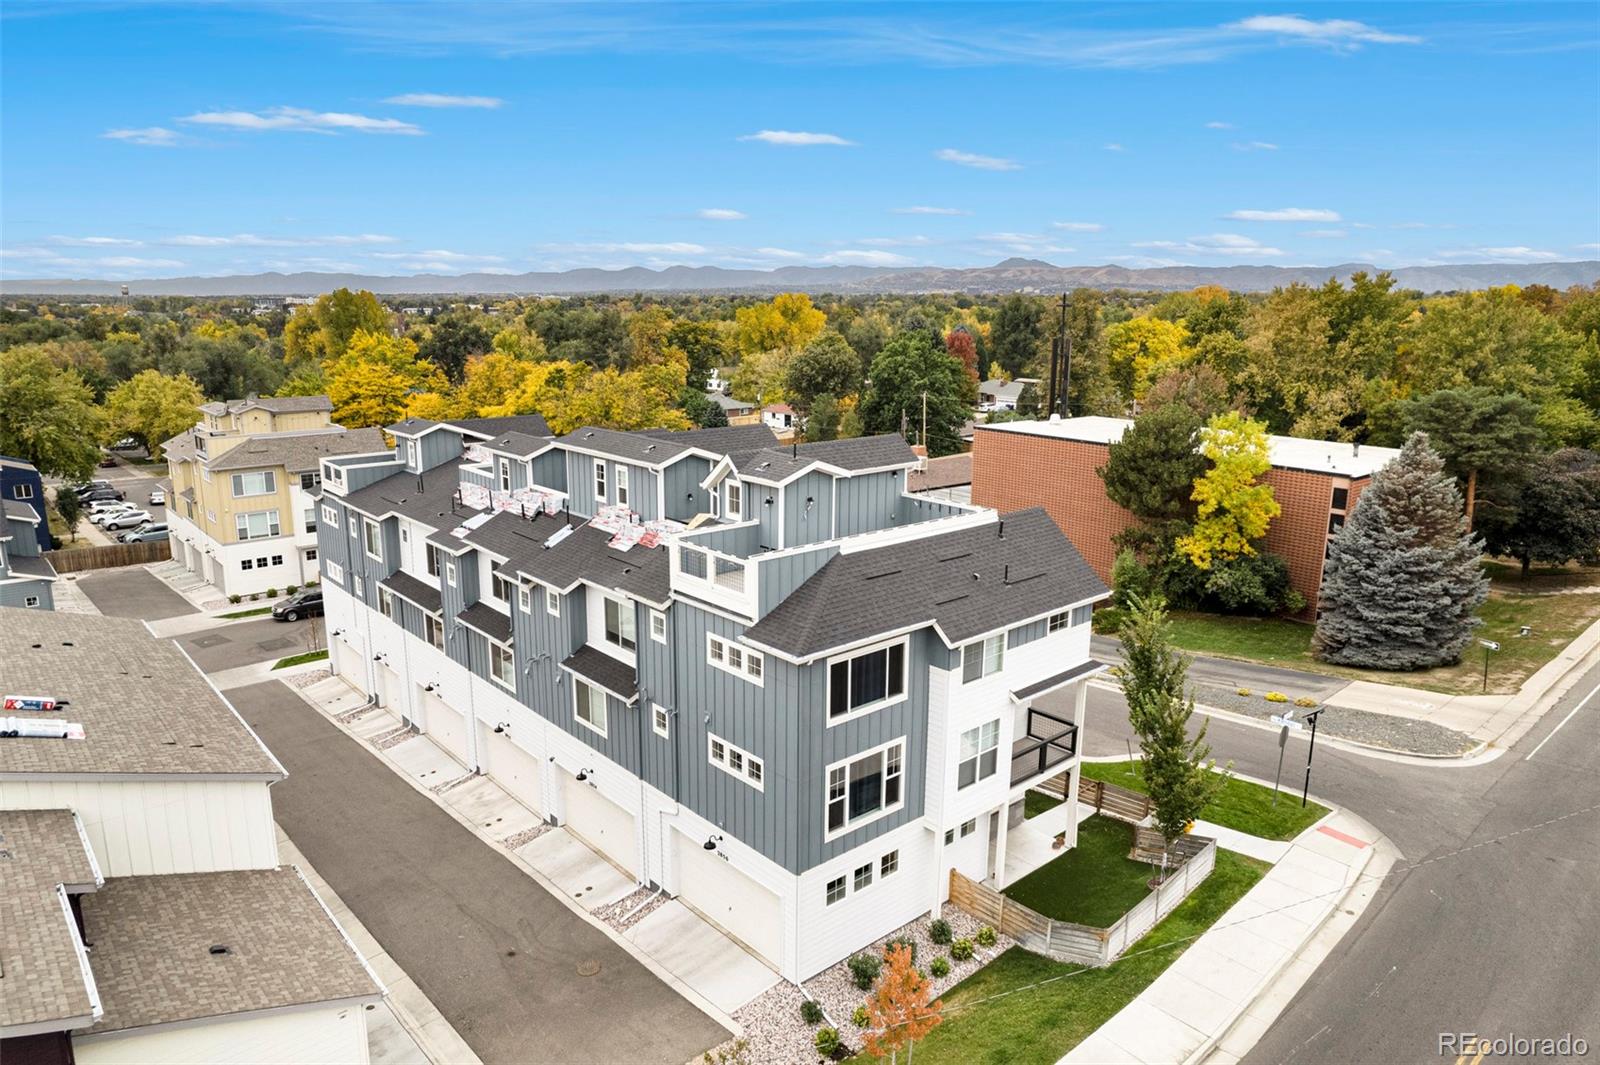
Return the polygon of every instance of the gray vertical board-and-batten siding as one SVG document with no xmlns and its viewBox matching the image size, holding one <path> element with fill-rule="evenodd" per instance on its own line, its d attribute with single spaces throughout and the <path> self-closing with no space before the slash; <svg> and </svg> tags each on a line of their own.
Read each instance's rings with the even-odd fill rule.
<svg viewBox="0 0 1600 1065">
<path fill-rule="evenodd" d="M 686 523 L 698 514 L 710 512 L 709 493 L 700 487 L 700 483 L 709 475 L 711 464 L 707 459 L 694 455 L 688 455 L 666 466 L 663 471 L 665 516 L 670 519 Z"/>
<path fill-rule="evenodd" d="M 781 546 L 786 548 L 821 542 L 832 538 L 834 513 L 834 477 L 818 470 L 805 474 L 783 487 L 783 538 Z"/>
<path fill-rule="evenodd" d="M 34 609 L 54 609 L 52 582 L 45 580 L 20 580 L 0 584 L 0 607 L 27 607 L 27 596 L 37 596 L 40 602 Z"/>
<path fill-rule="evenodd" d="M 900 471 L 888 471 L 840 479 L 838 484 L 837 513 L 837 535 L 842 537 L 892 527 L 896 516 L 902 487 Z"/>
<path fill-rule="evenodd" d="M 463 440 L 459 434 L 448 429 L 437 429 L 423 435 L 418 439 L 419 447 L 419 460 L 424 471 L 430 470 L 460 457 L 464 449 Z"/>
</svg>

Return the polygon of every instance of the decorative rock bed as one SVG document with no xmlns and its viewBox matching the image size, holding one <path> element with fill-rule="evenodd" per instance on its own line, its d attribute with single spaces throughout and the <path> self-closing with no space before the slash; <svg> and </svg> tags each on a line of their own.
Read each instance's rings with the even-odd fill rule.
<svg viewBox="0 0 1600 1065">
<path fill-rule="evenodd" d="M 623 898 L 594 910 L 594 914 L 618 932 L 623 932 L 637 924 L 662 905 L 670 900 L 671 896 L 652 888 L 640 887 Z"/>
<path fill-rule="evenodd" d="M 538 838 L 555 827 L 548 822 L 542 822 L 532 827 L 515 833 L 501 840 L 503 846 L 510 850 L 514 851 Z"/>
<path fill-rule="evenodd" d="M 291 675 L 284 682 L 297 689 L 304 689 L 320 682 L 331 678 L 332 674 L 330 669 L 324 668 Z"/>
</svg>

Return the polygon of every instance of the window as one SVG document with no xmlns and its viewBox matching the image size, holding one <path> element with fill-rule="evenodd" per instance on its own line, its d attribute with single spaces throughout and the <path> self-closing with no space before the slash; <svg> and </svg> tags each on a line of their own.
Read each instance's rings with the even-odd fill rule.
<svg viewBox="0 0 1600 1065">
<path fill-rule="evenodd" d="M 606 735 L 607 719 L 607 707 L 606 696 L 600 690 L 581 680 L 575 680 L 574 686 L 575 696 L 575 715 L 578 721 L 597 732 L 603 737 Z"/>
<path fill-rule="evenodd" d="M 955 837 L 955 829 L 948 829 L 944 834 L 944 844 L 948 846 L 954 843 Z"/>
<path fill-rule="evenodd" d="M 1334 487 L 1332 493 L 1331 510 L 1344 511 L 1348 510 L 1348 502 L 1349 490 L 1345 487 Z"/>
<path fill-rule="evenodd" d="M 960 827 L 960 835 L 963 839 L 974 833 L 976 828 L 976 819 L 965 821 Z"/>
<path fill-rule="evenodd" d="M 670 738 L 670 719 L 668 711 L 659 705 L 652 705 L 652 727 L 655 734 L 664 738 Z"/>
<path fill-rule="evenodd" d="M 970 683 L 1000 671 L 1003 667 L 1004 651 L 1004 635 L 997 635 L 966 645 L 963 649 L 963 683 Z"/>
<path fill-rule="evenodd" d="M 36 595 L 29 595 L 25 597 L 25 608 L 34 608 L 40 606 L 40 597 Z"/>
<path fill-rule="evenodd" d="M 232 474 L 232 493 L 235 498 L 270 494 L 276 491 L 275 476 L 272 470 Z"/>
<path fill-rule="evenodd" d="M 271 557 L 271 566 L 281 566 L 283 563 L 283 556 L 279 555 L 275 555 Z"/>
<path fill-rule="evenodd" d="M 264 556 L 256 559 L 256 569 L 264 569 L 268 567 L 268 558 Z"/>
<path fill-rule="evenodd" d="M 855 869 L 853 878 L 854 890 L 858 892 L 871 885 L 873 878 L 873 864 L 869 862 L 867 864 L 860 866 Z"/>
<path fill-rule="evenodd" d="M 885 878 L 898 871 L 898 850 L 890 852 L 882 857 L 880 861 L 880 879 Z"/>
<path fill-rule="evenodd" d="M 316 561 L 318 556 L 317 549 L 315 548 L 306 549 L 305 556 L 306 561 Z"/>
<path fill-rule="evenodd" d="M 498 459 L 499 483 L 501 491 L 510 491 L 511 485 L 511 477 L 509 460 L 505 458 Z"/>
<path fill-rule="evenodd" d="M 437 577 L 440 573 L 440 551 L 434 544 L 425 544 L 425 558 L 426 570 L 429 575 Z"/>
<path fill-rule="evenodd" d="M 417 441 L 413 439 L 407 439 L 406 446 L 407 464 L 414 469 L 420 466 Z"/>
<path fill-rule="evenodd" d="M 236 531 L 238 540 L 245 541 L 276 536 L 281 533 L 277 510 L 236 514 Z"/>
<path fill-rule="evenodd" d="M 32 484 L 19 483 L 14 485 L 13 492 L 14 498 L 21 500 L 33 499 L 34 493 Z M 37 605 L 37 601 L 29 605 Z"/>
<path fill-rule="evenodd" d="M 958 790 L 995 775 L 997 768 L 997 757 L 999 721 L 996 720 L 964 732 L 960 736 L 960 761 L 958 767 Z"/>
<path fill-rule="evenodd" d="M 511 649 L 503 645 L 490 642 L 490 673 L 493 680 L 507 688 L 515 688 L 514 669 L 514 654 Z"/>
<path fill-rule="evenodd" d="M 1341 514 L 1331 514 L 1329 520 L 1328 533 L 1331 535 L 1338 533 L 1345 523 L 1345 515 Z"/>
<path fill-rule="evenodd" d="M 759 685 L 763 683 L 764 669 L 764 657 L 761 653 L 733 644 L 713 635 L 708 635 L 708 660 L 710 664 Z"/>
<path fill-rule="evenodd" d="M 726 482 L 726 490 L 727 498 L 725 510 L 725 514 L 728 519 L 736 521 L 742 519 L 742 484 L 738 481 L 731 478 Z"/>
<path fill-rule="evenodd" d="M 323 569 L 328 578 L 342 586 L 344 582 L 344 574 L 341 565 L 331 560 L 323 564 Z"/>
<path fill-rule="evenodd" d="M 409 532 L 408 527 L 403 523 L 399 523 L 399 539 L 402 544 L 409 543 Z"/>
<path fill-rule="evenodd" d="M 509 604 L 511 597 L 512 582 L 498 572 L 491 572 L 491 593 L 493 597 Z"/>
<path fill-rule="evenodd" d="M 454 559 L 448 559 L 445 564 L 445 575 L 447 584 L 452 588 L 456 587 L 456 567 Z"/>
<path fill-rule="evenodd" d="M 364 597 L 364 580 L 363 576 L 359 574 L 355 574 L 352 578 L 353 584 L 353 591 L 358 596 Z"/>
<path fill-rule="evenodd" d="M 342 485 L 345 481 L 343 468 L 337 466 L 329 467 L 328 471 L 334 483 Z"/>
<path fill-rule="evenodd" d="M 339 523 L 337 511 L 329 505 L 324 504 L 321 508 L 321 520 L 331 528 L 335 529 L 339 529 Z"/>
<path fill-rule="evenodd" d="M 247 571 L 254 569 L 254 561 L 249 558 L 245 558 L 240 561 L 240 568 Z"/>
<path fill-rule="evenodd" d="M 859 713 L 863 713 L 904 697 L 906 693 L 906 668 L 907 642 L 902 641 L 831 662 L 829 678 L 829 721 L 837 721 Z"/>
<path fill-rule="evenodd" d="M 659 643 L 666 643 L 666 618 L 663 612 L 652 609 L 649 613 L 649 629 L 651 639 Z"/>
<path fill-rule="evenodd" d="M 561 613 L 561 598 L 560 593 L 552 589 L 546 589 L 545 594 L 545 607 L 548 614 L 555 617 L 560 617 Z"/>
<path fill-rule="evenodd" d="M 843 875 L 829 881 L 826 886 L 826 905 L 832 905 L 844 899 L 846 895 L 846 888 L 847 880 Z"/>
<path fill-rule="evenodd" d="M 312 507 L 306 507 L 303 514 L 304 531 L 309 533 L 317 531 L 316 508 Z"/>
<path fill-rule="evenodd" d="M 629 501 L 629 470 L 627 466 L 618 465 L 615 472 L 616 484 L 616 497 L 615 502 L 622 505 L 627 505 Z"/>
<path fill-rule="evenodd" d="M 606 467 L 603 460 L 595 460 L 594 465 L 595 495 L 597 503 L 602 503 L 606 501 L 607 492 L 606 475 Z"/>
<path fill-rule="evenodd" d="M 1070 614 L 1067 610 L 1052 615 L 1048 618 L 1047 627 L 1047 633 L 1054 633 L 1069 626 L 1070 622 Z"/>
<path fill-rule="evenodd" d="M 531 613 L 531 591 L 526 585 L 518 587 L 518 606 L 521 612 L 526 613 Z"/>
<path fill-rule="evenodd" d="M 708 734 L 709 761 L 724 771 L 759 790 L 764 790 L 764 767 L 761 759 L 713 735 Z"/>
<path fill-rule="evenodd" d="M 365 553 L 375 560 L 382 562 L 382 546 L 378 524 L 372 521 L 363 519 L 363 541 Z"/>
<path fill-rule="evenodd" d="M 635 621 L 631 604 L 608 598 L 604 602 L 604 631 L 606 641 L 630 652 L 636 649 Z"/>
<path fill-rule="evenodd" d="M 1071 624 L 1075 627 L 1088 624 L 1091 622 L 1094 607 L 1090 604 L 1083 604 L 1078 606 L 1073 607 L 1071 613 Z"/>
<path fill-rule="evenodd" d="M 394 605 L 394 599 L 392 593 L 386 588 L 380 587 L 378 591 L 379 612 L 391 620 L 399 621 Z"/>
<path fill-rule="evenodd" d="M 442 616 L 427 613 L 424 618 L 425 637 L 436 649 L 443 650 L 444 638 Z"/>
<path fill-rule="evenodd" d="M 315 472 L 300 473 L 300 486 L 303 491 L 310 491 L 320 486 L 321 480 L 320 474 Z"/>
<path fill-rule="evenodd" d="M 904 740 L 897 741 L 849 761 L 832 766 L 827 771 L 827 831 L 830 837 L 882 816 L 899 808 L 902 802 L 902 768 Z"/>
</svg>

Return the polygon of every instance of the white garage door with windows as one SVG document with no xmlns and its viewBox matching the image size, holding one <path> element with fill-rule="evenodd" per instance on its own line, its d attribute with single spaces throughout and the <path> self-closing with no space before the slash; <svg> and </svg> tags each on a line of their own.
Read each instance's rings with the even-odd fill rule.
<svg viewBox="0 0 1600 1065">
<path fill-rule="evenodd" d="M 563 773 L 562 786 L 566 827 L 586 842 L 632 875 L 637 876 L 637 841 L 635 820 L 629 813 L 603 796 L 594 788 Z"/>
<path fill-rule="evenodd" d="M 511 732 L 497 733 L 485 722 L 480 729 L 480 750 L 485 756 L 485 771 L 519 801 L 537 813 L 542 813 L 543 801 L 541 789 L 539 760 L 526 751 L 513 740 Z"/>
<path fill-rule="evenodd" d="M 464 715 L 451 707 L 435 694 L 424 692 L 421 700 L 425 713 L 422 724 L 427 734 L 440 746 L 465 765 L 470 764 Z"/>
<path fill-rule="evenodd" d="M 735 938 L 776 968 L 781 966 L 782 937 L 784 926 L 781 901 L 778 896 L 735 868 L 717 852 L 704 850 L 704 839 L 696 840 L 680 832 L 674 832 L 679 899 Z"/>
</svg>

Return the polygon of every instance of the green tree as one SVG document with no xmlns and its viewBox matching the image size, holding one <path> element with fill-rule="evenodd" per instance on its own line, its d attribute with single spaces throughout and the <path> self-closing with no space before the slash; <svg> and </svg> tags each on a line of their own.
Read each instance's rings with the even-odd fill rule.
<svg viewBox="0 0 1600 1065">
<path fill-rule="evenodd" d="M 346 352 L 356 334 L 360 332 L 388 334 L 390 326 L 390 315 L 372 292 L 364 290 L 355 293 L 347 288 L 340 288 L 319 298 L 313 308 L 314 316 L 320 336 L 320 358 L 339 358 Z"/>
<path fill-rule="evenodd" d="M 830 330 L 817 336 L 789 361 L 786 373 L 785 390 L 791 401 L 802 414 L 808 413 L 816 396 L 840 397 L 856 392 L 861 380 L 859 359 L 844 337 Z"/>
<path fill-rule="evenodd" d="M 198 407 L 205 399 L 198 383 L 186 375 L 168 377 L 155 370 L 146 370 L 118 386 L 106 395 L 106 412 L 116 432 L 136 438 L 153 458 L 159 458 L 161 446 L 164 442 L 194 426 L 199 419 Z"/>
<path fill-rule="evenodd" d="M 172 353 L 162 359 L 159 369 L 169 376 L 184 374 L 195 380 L 206 397 L 214 399 L 241 398 L 251 394 L 271 395 L 284 383 L 285 369 L 283 362 L 272 353 L 263 335 L 236 330 L 222 335 L 207 336 L 191 334 L 183 339 Z"/>
<path fill-rule="evenodd" d="M 82 517 L 83 505 L 77 493 L 63 488 L 57 490 L 54 499 L 54 507 L 68 531 L 72 541 L 76 543 L 76 534 L 77 526 Z"/>
<path fill-rule="evenodd" d="M 838 439 L 841 416 L 838 402 L 832 395 L 822 394 L 813 397 L 809 413 L 805 425 L 806 442 L 818 442 Z"/>
<path fill-rule="evenodd" d="M 107 433 L 105 416 L 93 402 L 93 392 L 77 373 L 59 368 L 39 344 L 22 344 L 0 353 L 0 453 L 24 459 L 49 477 L 82 478 L 92 473 L 99 456 L 99 445 Z"/>
<path fill-rule="evenodd" d="M 961 450 L 960 429 L 969 413 L 965 401 L 965 371 L 959 362 L 948 355 L 942 343 L 924 332 L 899 336 L 884 347 L 872 364 L 870 386 L 860 404 L 860 419 L 867 433 L 900 433 L 903 421 L 911 435 L 920 436 L 926 414 L 926 442 L 931 456 L 950 454 Z"/>
<path fill-rule="evenodd" d="M 1410 670 L 1457 662 L 1473 636 L 1476 609 L 1487 599 L 1488 581 L 1481 568 L 1481 542 L 1468 530 L 1456 486 L 1423 433 L 1413 433 L 1396 457 L 1375 474 L 1349 519 L 1330 543 L 1313 650 L 1324 661 L 1366 668 Z"/>
<path fill-rule="evenodd" d="M 666 338 L 667 344 L 683 352 L 688 362 L 688 388 L 703 392 L 711 371 L 723 365 L 728 356 L 722 332 L 714 322 L 681 319 L 673 322 Z"/>
<path fill-rule="evenodd" d="M 704 391 L 685 386 L 680 398 L 680 404 L 686 416 L 697 426 L 703 428 L 719 427 L 728 425 L 726 414 L 721 405 L 706 395 Z"/>
<path fill-rule="evenodd" d="M 1193 492 L 1196 481 L 1205 473 L 1207 462 L 1199 450 L 1198 440 L 1204 422 L 1189 406 L 1175 402 L 1141 414 L 1108 449 L 1108 462 L 1097 470 L 1111 500 L 1150 526 L 1176 521 L 1185 522 L 1194 514 Z"/>
<path fill-rule="evenodd" d="M 1521 579 L 1526 580 L 1534 562 L 1561 565 L 1575 560 L 1590 566 L 1600 564 L 1600 455 L 1584 449 L 1565 449 L 1539 459 L 1519 481 L 1491 484 L 1486 489 L 1477 527 L 1489 553 L 1514 557 L 1521 563 Z"/>
<path fill-rule="evenodd" d="M 866 314 L 855 317 L 843 330 L 845 337 L 860 358 L 863 374 L 867 371 L 873 361 L 892 336 L 892 330 L 887 321 L 877 314 Z"/>
<path fill-rule="evenodd" d="M 992 325 L 987 354 L 1003 368 L 1011 378 L 1025 373 L 1026 368 L 1043 352 L 1047 335 L 1044 322 L 1044 308 L 1038 299 L 1018 294 L 1009 296 L 1002 300 Z"/>
<path fill-rule="evenodd" d="M 1515 394 L 1497 394 L 1484 387 L 1439 390 L 1401 404 L 1401 413 L 1407 433 L 1423 431 L 1451 474 L 1465 483 L 1465 510 L 1468 529 L 1472 528 L 1480 474 L 1489 477 L 1511 473 L 1527 465 L 1532 460 L 1540 434 L 1534 422 L 1539 409 L 1533 402 Z"/>
<path fill-rule="evenodd" d="M 418 356 L 443 372 L 450 381 L 459 383 L 463 379 L 467 363 L 471 358 L 488 353 L 493 347 L 493 336 L 483 325 L 465 315 L 453 314 L 439 319 L 425 339 L 418 346 Z"/>
<path fill-rule="evenodd" d="M 1197 518 L 1192 531 L 1174 544 L 1199 570 L 1209 569 L 1215 560 L 1229 560 L 1256 553 L 1255 542 L 1264 537 L 1272 519 L 1282 512 L 1270 486 L 1258 480 L 1270 467 L 1266 427 L 1233 410 L 1210 418 L 1201 435 L 1201 452 L 1212 465 L 1194 484 L 1193 499 L 1198 503 Z"/>
</svg>

